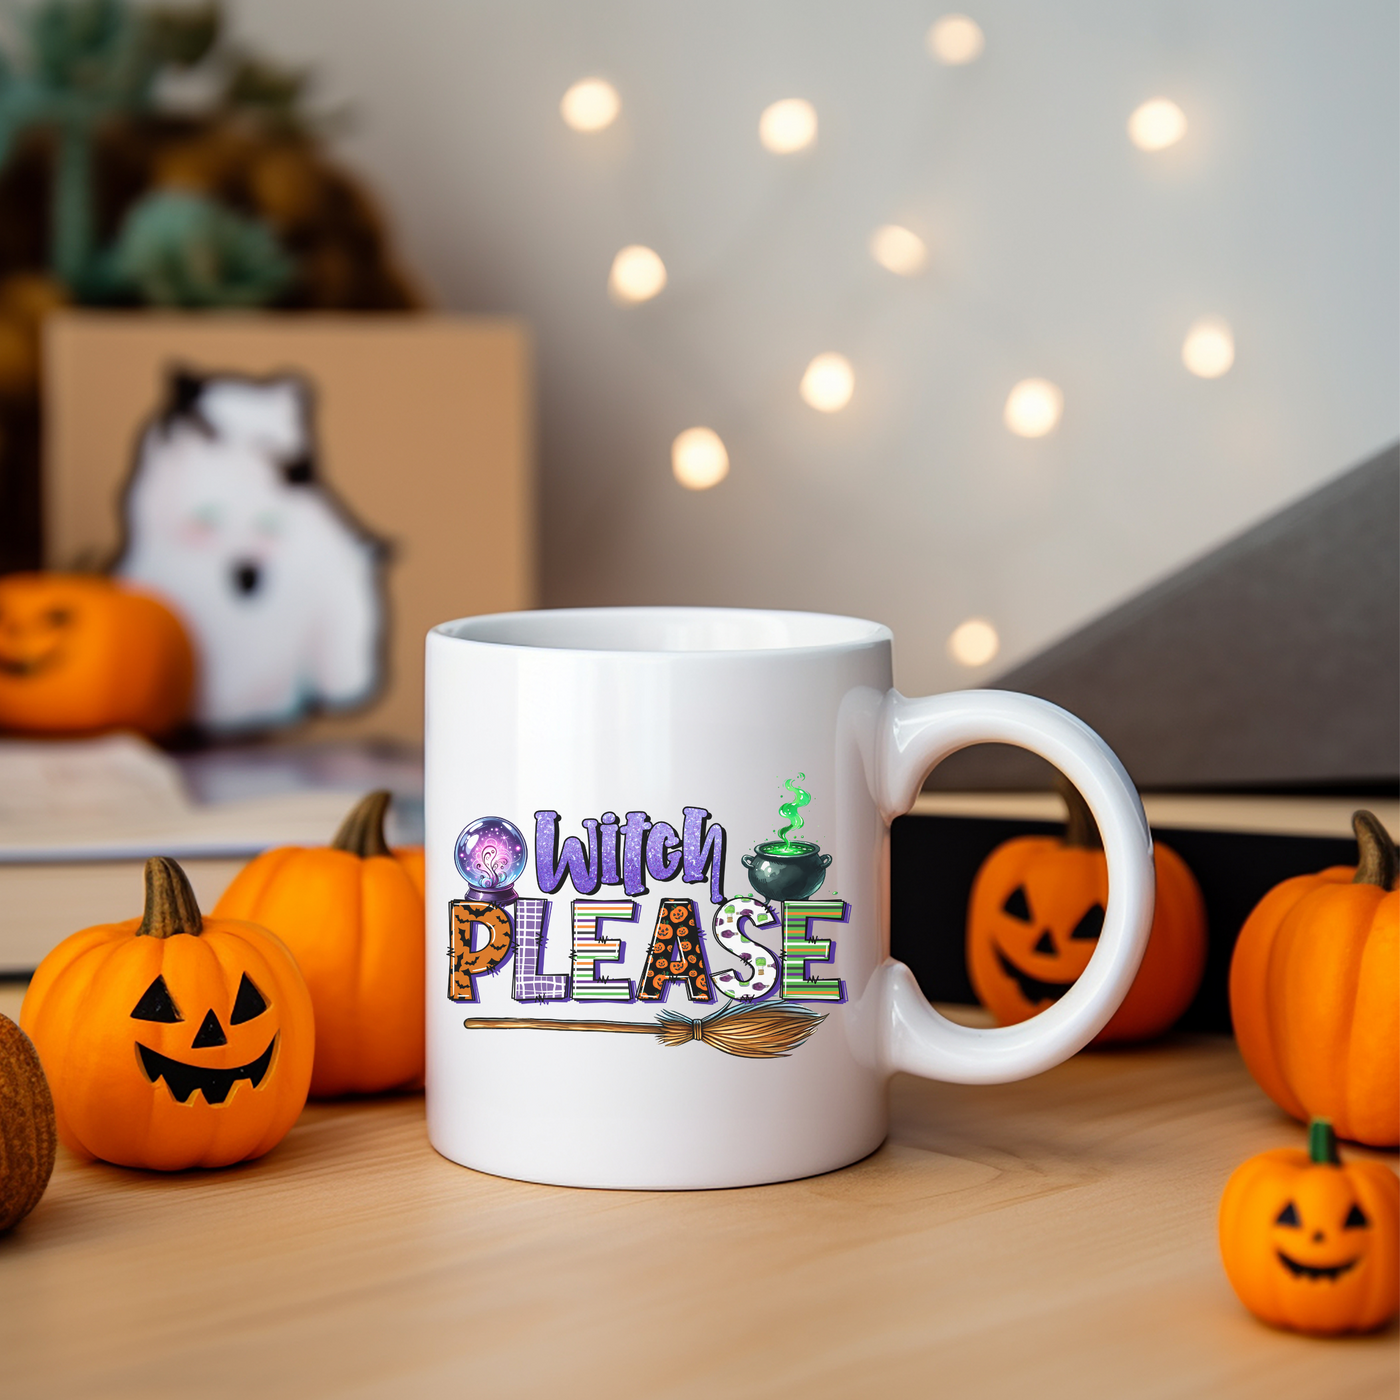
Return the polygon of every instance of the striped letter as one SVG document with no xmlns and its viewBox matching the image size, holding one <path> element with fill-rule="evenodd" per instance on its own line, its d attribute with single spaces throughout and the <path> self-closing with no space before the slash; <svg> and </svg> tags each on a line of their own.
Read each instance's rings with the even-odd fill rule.
<svg viewBox="0 0 1400 1400">
<path fill-rule="evenodd" d="M 810 925 L 815 921 L 846 921 L 850 908 L 842 899 L 819 900 L 785 901 L 783 905 L 783 999 L 831 1002 L 845 1001 L 844 986 L 840 978 L 808 978 L 808 964 L 812 962 L 829 962 L 833 960 L 832 940 L 813 938 Z"/>
<path fill-rule="evenodd" d="M 596 965 L 601 961 L 618 962 L 624 957 L 625 945 L 623 940 L 604 937 L 599 931 L 599 924 L 605 920 L 635 921 L 639 906 L 633 901 L 574 900 L 572 905 L 573 949 L 573 1000 L 633 1002 L 633 985 L 630 979 L 598 978 Z"/>
</svg>

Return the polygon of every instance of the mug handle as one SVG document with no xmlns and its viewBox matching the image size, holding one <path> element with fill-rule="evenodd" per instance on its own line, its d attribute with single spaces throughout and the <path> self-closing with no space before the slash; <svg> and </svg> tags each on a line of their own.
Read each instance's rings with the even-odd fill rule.
<svg viewBox="0 0 1400 1400">
<path fill-rule="evenodd" d="M 910 809 L 928 772 L 951 753 L 975 743 L 1000 742 L 1026 748 L 1054 764 L 1081 791 L 1098 824 L 1107 858 L 1109 895 L 1102 933 L 1086 970 L 1063 997 L 1027 1021 L 994 1029 L 963 1027 L 939 1015 L 925 999 L 906 965 L 889 959 L 879 973 L 883 1058 L 886 1068 L 957 1083 L 990 1084 L 1025 1078 L 1063 1062 L 1089 1042 L 1108 1021 L 1127 993 L 1145 950 L 1153 913 L 1155 888 L 1151 838 L 1139 796 L 1120 761 L 1094 731 L 1066 710 L 1038 698 L 1008 691 L 967 691 L 911 700 L 891 690 L 880 705 L 874 761 L 875 796 L 886 824 Z"/>
</svg>

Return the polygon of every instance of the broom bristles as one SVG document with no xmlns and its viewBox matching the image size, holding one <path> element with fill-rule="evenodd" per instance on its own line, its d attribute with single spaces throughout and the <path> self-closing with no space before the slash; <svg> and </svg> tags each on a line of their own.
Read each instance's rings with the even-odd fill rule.
<svg viewBox="0 0 1400 1400">
<path fill-rule="evenodd" d="M 725 1053 L 746 1058 L 786 1057 L 809 1038 L 826 1017 L 791 1004 L 749 1005 L 737 1002 L 709 1016 L 696 1021 L 670 1009 L 660 1012 L 656 1033 L 662 1044 L 674 1047 L 698 1040 Z"/>
</svg>

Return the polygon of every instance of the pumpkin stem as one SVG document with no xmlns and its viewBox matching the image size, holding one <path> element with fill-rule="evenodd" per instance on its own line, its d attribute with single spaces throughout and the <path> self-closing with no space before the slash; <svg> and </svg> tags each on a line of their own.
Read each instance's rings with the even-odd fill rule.
<svg viewBox="0 0 1400 1400">
<path fill-rule="evenodd" d="M 331 844 L 334 849 L 343 850 L 362 858 L 391 855 L 384 833 L 384 819 L 393 794 L 386 790 L 377 790 L 366 795 L 347 815 Z"/>
<path fill-rule="evenodd" d="M 1064 844 L 1068 847 L 1086 849 L 1102 849 L 1102 840 L 1094 817 L 1081 793 L 1063 774 L 1057 774 L 1055 782 L 1056 789 L 1064 802 L 1067 810 Z"/>
<path fill-rule="evenodd" d="M 1318 1118 L 1310 1120 L 1309 1131 L 1309 1157 L 1314 1164 L 1340 1166 L 1340 1160 L 1335 1132 L 1329 1120 Z"/>
<path fill-rule="evenodd" d="M 174 859 L 160 856 L 148 859 L 144 867 L 145 901 L 143 919 L 136 932 L 138 936 L 151 936 L 164 939 L 179 934 L 199 935 L 202 931 L 203 921 L 196 899 L 185 872 Z"/>
<path fill-rule="evenodd" d="M 1396 847 L 1380 820 L 1370 811 L 1362 809 L 1354 813 L 1352 823 L 1359 850 L 1359 860 L 1353 884 L 1371 884 L 1388 891 L 1396 888 L 1400 865 Z"/>
</svg>

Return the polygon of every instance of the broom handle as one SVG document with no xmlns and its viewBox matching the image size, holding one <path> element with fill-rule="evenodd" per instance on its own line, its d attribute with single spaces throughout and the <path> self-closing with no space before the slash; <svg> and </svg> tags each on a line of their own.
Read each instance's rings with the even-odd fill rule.
<svg viewBox="0 0 1400 1400">
<path fill-rule="evenodd" d="M 602 1031 L 656 1034 L 658 1028 L 655 1023 L 620 1023 L 608 1021 L 556 1020 L 551 1019 L 481 1018 L 466 1018 L 463 1025 L 468 1029 L 534 1029 L 576 1031 Z"/>
</svg>

